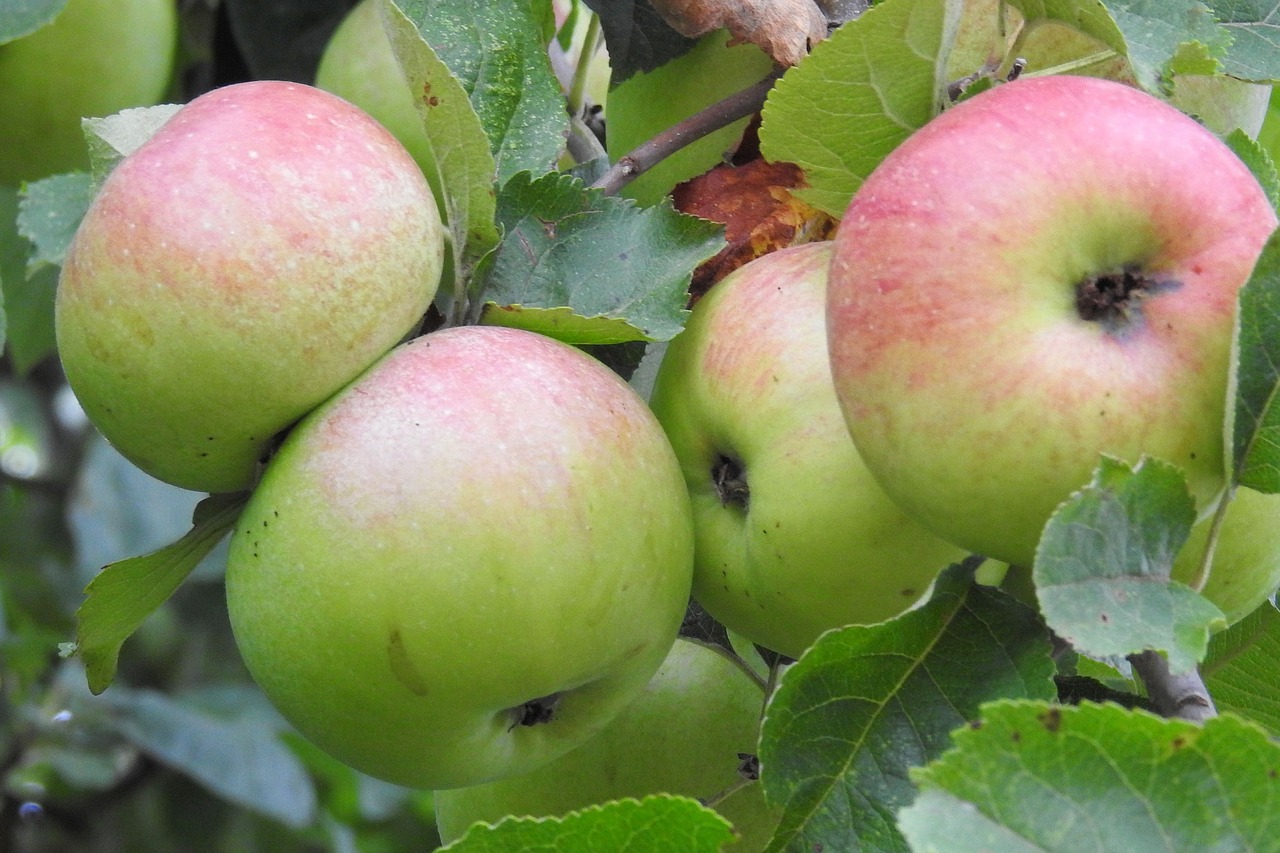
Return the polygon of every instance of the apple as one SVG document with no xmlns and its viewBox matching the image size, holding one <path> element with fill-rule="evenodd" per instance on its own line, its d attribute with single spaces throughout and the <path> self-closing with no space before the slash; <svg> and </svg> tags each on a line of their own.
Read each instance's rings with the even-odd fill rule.
<svg viewBox="0 0 1280 853">
<path fill-rule="evenodd" d="M 1228 625 L 1234 624 L 1260 606 L 1280 588 L 1280 495 L 1259 493 L 1251 489 L 1239 488 L 1228 506 L 1213 556 L 1209 577 L 1201 592 L 1225 614 Z M 1176 559 L 1171 574 L 1172 578 L 1187 583 L 1193 583 L 1199 571 L 1212 521 L 1210 517 L 1197 523 Z"/>
<path fill-rule="evenodd" d="M 1031 566 L 1042 527 L 1060 502 L 1086 483 L 1104 452 L 1133 463 L 1145 453 L 1182 467 L 1200 510 L 1210 509 L 1224 487 L 1223 421 L 1237 292 L 1248 278 L 1277 217 L 1251 173 L 1213 133 L 1161 100 L 1119 83 L 1093 78 L 1051 75 L 999 85 L 941 114 L 892 152 L 853 195 L 836 237 L 828 294 L 828 334 L 836 392 L 856 446 L 886 492 L 925 527 L 962 547 L 1011 564 Z"/>
<path fill-rule="evenodd" d="M 460 837 L 476 822 L 496 823 L 506 816 L 560 817 L 572 811 L 614 800 L 666 793 L 708 800 L 743 783 L 741 755 L 755 755 L 764 696 L 759 686 L 718 650 L 682 638 L 675 643 L 664 663 L 642 691 L 602 732 L 564 756 L 534 771 L 476 786 L 434 793 L 435 813 L 441 841 L 447 844 Z M 782 812 L 766 806 L 759 783 L 739 788 L 713 805 L 735 828 L 741 839 L 725 849 L 739 853 L 763 850 L 773 834 Z"/>
<path fill-rule="evenodd" d="M 825 630 L 853 623 L 874 623 L 896 616 L 922 597 L 938 572 L 967 553 L 919 528 L 891 501 L 863 464 L 846 428 L 834 390 L 826 345 L 825 300 L 831 244 L 824 241 L 780 250 L 758 257 L 721 280 L 696 304 L 684 331 L 670 343 L 655 379 L 651 403 L 680 460 L 693 505 L 696 543 L 694 597 L 717 621 L 762 646 L 796 658 Z"/>
<path fill-rule="evenodd" d="M 692 575 L 692 520 L 678 464 L 660 426 L 641 398 L 615 374 L 580 350 L 525 330 L 467 326 L 438 331 L 403 344 L 298 425 L 273 457 L 232 535 L 225 582 L 234 637 L 250 671 L 281 712 L 315 745 L 369 775 L 404 785 L 442 790 L 533 770 L 586 741 L 636 697 L 671 649 L 687 605 Z"/>
<path fill-rule="evenodd" d="M 315 85 L 348 100 L 366 111 L 381 123 L 407 148 L 429 179 L 435 180 L 436 167 L 434 154 L 408 84 L 403 75 L 382 22 L 380 11 L 382 0 L 362 0 L 351 9 L 330 38 L 316 72 Z"/>
<path fill-rule="evenodd" d="M 80 118 L 111 115 L 123 109 L 156 104 L 164 97 L 173 70 L 177 36 L 177 14 L 174 0 L 71 0 L 50 24 L 0 47 L 0 184 L 17 184 L 61 172 L 87 168 L 89 161 Z"/>
<path fill-rule="evenodd" d="M 380 124 L 348 102 L 313 87 L 286 82 L 251 82 L 213 90 L 182 107 L 158 132 L 117 165 L 95 197 L 69 248 L 56 297 L 56 342 L 70 384 L 93 423 L 127 458 L 158 479 L 193 490 L 232 491 L 250 486 L 273 437 L 373 364 L 419 322 L 435 293 L 443 261 L 443 231 L 430 189 L 410 155 Z"/>
</svg>

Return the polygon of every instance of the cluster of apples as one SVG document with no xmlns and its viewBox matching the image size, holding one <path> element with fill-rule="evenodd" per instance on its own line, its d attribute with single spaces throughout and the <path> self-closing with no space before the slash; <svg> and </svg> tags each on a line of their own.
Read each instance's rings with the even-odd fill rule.
<svg viewBox="0 0 1280 853">
<path fill-rule="evenodd" d="M 650 403 L 583 351 L 528 332 L 472 325 L 417 335 L 440 278 L 446 238 L 420 165 L 384 127 L 352 103 L 307 85 L 262 81 L 217 89 L 188 103 L 107 177 L 71 245 L 57 295 L 58 349 L 72 387 L 100 431 L 143 470 L 186 489 L 253 492 L 234 530 L 227 571 L 228 605 L 238 645 L 255 680 L 302 734 L 357 769 L 402 784 L 433 788 L 446 841 L 478 818 L 557 813 L 595 801 L 659 790 L 705 796 L 734 787 L 736 753 L 753 752 L 762 696 L 756 684 L 714 649 L 675 640 L 690 593 L 732 633 L 795 658 L 829 628 L 889 619 L 919 601 L 940 569 L 971 552 L 1025 567 L 1050 513 L 1089 478 L 1101 455 L 1161 457 L 1182 467 L 1202 509 L 1217 501 L 1225 482 L 1223 427 L 1236 299 L 1277 219 L 1256 179 L 1216 136 L 1171 106 L 1122 84 L 1073 76 L 1003 83 L 946 111 L 893 152 L 855 194 L 834 241 L 769 253 L 714 286 L 665 353 Z M 1245 492 L 1233 506 L 1206 594 L 1236 619 L 1280 586 L 1280 547 L 1252 536 L 1280 512 L 1273 499 Z M 778 817 L 752 788 L 723 802 L 741 833 L 764 840 Z M 649 761 L 659 739 L 708 745 Z"/>
</svg>

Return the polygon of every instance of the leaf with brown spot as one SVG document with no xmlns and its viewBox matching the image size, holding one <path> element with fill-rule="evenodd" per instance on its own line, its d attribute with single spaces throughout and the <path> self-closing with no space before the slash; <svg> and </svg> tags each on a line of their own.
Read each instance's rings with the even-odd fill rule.
<svg viewBox="0 0 1280 853">
<path fill-rule="evenodd" d="M 737 41 L 755 44 L 783 66 L 792 66 L 805 56 L 813 45 L 825 38 L 827 31 L 827 20 L 813 0 L 651 0 L 653 7 L 672 28 L 686 37 L 695 38 L 717 29 L 726 28 Z"/>
</svg>

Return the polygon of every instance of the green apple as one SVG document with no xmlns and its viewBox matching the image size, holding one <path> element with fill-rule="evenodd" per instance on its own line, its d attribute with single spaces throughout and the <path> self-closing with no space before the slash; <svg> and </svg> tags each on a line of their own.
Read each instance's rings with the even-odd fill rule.
<svg viewBox="0 0 1280 853">
<path fill-rule="evenodd" d="M 116 166 L 93 201 L 68 250 L 56 297 L 56 342 L 69 382 L 91 420 L 124 456 L 160 480 L 194 490 L 231 491 L 250 486 L 274 436 L 346 384 L 391 348 L 420 321 L 438 286 L 443 254 L 443 230 L 430 189 L 410 155 L 381 125 L 352 105 L 317 88 L 286 82 L 253 82 L 216 89 L 183 106 L 157 133 Z"/>
<path fill-rule="evenodd" d="M 1241 488 L 1236 491 L 1228 507 L 1214 552 L 1209 578 L 1201 592 L 1226 615 L 1228 625 L 1237 622 L 1260 606 L 1280 588 L 1280 501 L 1280 495 L 1258 493 L 1251 489 Z M 1212 520 L 1208 517 L 1197 524 L 1177 557 L 1171 573 L 1173 579 L 1188 583 L 1194 582 L 1202 561 Z"/>
<path fill-rule="evenodd" d="M 152 105 L 162 100 L 172 74 L 177 38 L 177 14 L 174 0 L 71 0 L 50 24 L 22 38 L 0 45 L 0 177 L 0 184 L 15 184 L 70 170 L 88 168 L 89 161 L 80 118 L 110 115 L 126 108 Z"/>
<path fill-rule="evenodd" d="M 725 849 L 738 853 L 763 850 L 777 826 L 781 811 L 767 807 L 759 783 L 742 786 L 741 756 L 756 754 L 763 699 L 762 688 L 719 651 L 692 641 L 679 640 L 643 691 L 598 735 L 560 758 L 532 772 L 466 788 L 437 792 L 434 797 L 436 819 L 441 839 L 446 845 L 462 835 L 475 822 L 495 823 L 507 816 L 557 816 L 607 801 L 665 793 L 707 800 L 738 787 L 713 806 L 733 824 L 741 839 Z"/>
<path fill-rule="evenodd" d="M 874 623 L 897 616 L 923 595 L 938 572 L 967 553 L 919 528 L 888 498 L 861 460 L 846 428 L 833 387 L 825 333 L 825 300 L 831 243 L 812 243 L 763 255 L 721 280 L 696 305 L 684 331 L 670 343 L 656 377 L 651 404 L 679 456 L 694 508 L 696 543 L 694 597 L 718 622 L 765 647 L 797 658 L 823 631 L 852 623 Z"/>
<path fill-rule="evenodd" d="M 1042 527 L 1061 501 L 1086 483 L 1103 453 L 1134 462 L 1145 453 L 1182 467 L 1200 509 L 1211 508 L 1224 487 L 1224 416 L 1237 295 L 1277 219 L 1253 175 L 1213 133 L 1171 106 L 1130 86 L 1096 78 L 1052 76 L 1002 84 L 939 115 L 890 154 L 853 196 L 836 237 L 828 297 L 829 340 L 836 391 L 852 436 L 868 466 L 891 497 L 928 529 L 972 551 L 1015 565 L 1031 566 Z"/>
<path fill-rule="evenodd" d="M 269 464 L 233 534 L 227 566 L 227 598 L 234 635 L 250 672 L 284 715 L 317 746 L 369 775 L 405 785 L 437 789 L 469 785 L 532 770 L 588 740 L 641 691 L 674 643 L 690 593 L 693 543 L 689 505 L 677 463 L 660 426 L 641 398 L 614 373 L 581 351 L 529 331 L 471 326 L 437 331 L 400 346 L 296 427 Z"/>
<path fill-rule="evenodd" d="M 386 127 L 407 148 L 429 179 L 435 180 L 435 158 L 408 84 L 404 78 L 381 19 L 380 8 L 384 0 L 361 0 L 346 16 L 330 38 L 316 72 L 315 85 L 346 99 L 366 111 Z"/>
</svg>

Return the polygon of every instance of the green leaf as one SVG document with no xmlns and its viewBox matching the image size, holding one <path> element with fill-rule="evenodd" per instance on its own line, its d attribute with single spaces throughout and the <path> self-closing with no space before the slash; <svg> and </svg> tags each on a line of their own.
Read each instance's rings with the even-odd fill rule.
<svg viewBox="0 0 1280 853">
<path fill-rule="evenodd" d="M 1271 154 L 1260 143 L 1238 128 L 1225 137 L 1224 141 L 1249 169 L 1264 191 L 1273 208 L 1280 211 L 1280 175 Z"/>
<path fill-rule="evenodd" d="M 1227 397 L 1235 401 L 1228 434 L 1232 443 L 1231 469 L 1240 484 L 1268 494 L 1280 492 L 1280 407 L 1274 403 L 1280 388 L 1280 230 L 1271 235 L 1261 254 L 1250 278 L 1240 292 L 1238 319 L 1234 348 L 1236 359 L 1232 377 L 1233 393 Z"/>
<path fill-rule="evenodd" d="M 1180 469 L 1159 460 L 1145 459 L 1132 469 L 1118 461 L 1104 457 L 1090 485 L 1075 493 L 1055 511 L 1044 531 L 1037 550 L 1033 574 L 1042 613 L 1052 630 L 1082 653 L 1098 658 L 1122 656 L 1150 649 L 1165 652 L 1174 673 L 1188 672 L 1202 659 L 1211 629 L 1226 625 L 1220 610 L 1185 585 L 1169 579 L 1172 565 L 1195 520 L 1195 507 Z"/>
<path fill-rule="evenodd" d="M 1130 65 L 1139 83 L 1147 90 L 1154 93 L 1168 91 L 1174 70 L 1182 73 L 1211 74 L 1218 69 L 1217 59 L 1225 55 L 1232 38 L 1217 22 L 1210 10 L 1199 0 L 1106 0 L 1106 4 L 1125 42 Z"/>
<path fill-rule="evenodd" d="M 930 602 L 891 621 L 871 626 L 852 626 L 826 633 L 783 677 L 768 707 L 763 726 L 760 755 L 766 799 L 786 808 L 772 849 L 899 850 L 904 847 L 890 815 L 915 795 L 906 772 L 942 754 L 950 746 L 950 732 L 978 716 L 980 703 L 999 697 L 1049 698 L 1056 695 L 1047 632 L 1034 611 L 997 589 L 973 584 L 972 568 L 962 564 L 946 570 L 938 579 Z"/>
<path fill-rule="evenodd" d="M 130 108 L 106 117 L 82 119 L 81 124 L 86 140 L 94 182 L 100 185 L 116 164 L 134 151 L 146 141 L 181 108 L 182 104 L 163 104 L 149 107 Z"/>
<path fill-rule="evenodd" d="M 1125 39 L 1108 8 L 1112 4 L 1097 0 L 1010 0 L 1010 4 L 1023 13 L 1027 26 L 1034 26 L 1044 20 L 1061 22 L 1094 39 L 1122 56 L 1127 55 L 1127 47 Z"/>
<path fill-rule="evenodd" d="M 804 170 L 809 188 L 797 193 L 807 202 L 834 216 L 842 216 L 853 193 L 887 154 L 940 111 L 945 88 L 946 57 L 957 26 L 960 4 L 941 0 L 883 0 L 815 46 L 811 54 L 779 81 L 766 101 L 760 132 L 761 151 L 768 160 L 794 162 Z"/>
<path fill-rule="evenodd" d="M 621 800 L 571 813 L 563 818 L 508 818 L 493 827 L 477 823 L 461 838 L 442 849 L 456 853 L 546 853 L 588 851 L 608 851 L 612 853 L 716 853 L 734 837 L 729 823 L 713 811 L 688 798 L 656 794 L 640 800 Z"/>
<path fill-rule="evenodd" d="M 1202 727 L 1108 704 L 1065 707 L 1025 701 L 1000 701 L 984 707 L 981 723 L 954 733 L 956 746 L 936 762 L 911 774 L 922 790 L 916 802 L 899 813 L 899 825 L 915 852 L 964 853 L 993 850 L 1149 853 L 1153 851 L 1272 850 L 1280 828 L 1280 746 L 1255 725 L 1227 716 L 1210 719 Z"/>
<path fill-rule="evenodd" d="M 646 208 L 586 187 L 573 176 L 552 174 L 535 179 L 523 172 L 505 186 L 499 196 L 497 216 L 505 234 L 493 258 L 481 297 L 486 305 L 482 322 L 532 329 L 574 344 L 598 344 L 671 339 L 684 327 L 689 279 L 697 264 L 715 254 L 724 244 L 721 225 L 676 212 L 668 201 Z"/>
<path fill-rule="evenodd" d="M 1280 28 L 1280 7 L 1269 0 L 1204 0 L 1233 39 L 1221 64 L 1223 72 L 1236 78 L 1261 82 L 1274 82 L 1280 79 L 1280 52 L 1276 49 L 1277 33 Z"/>
<path fill-rule="evenodd" d="M 651 71 L 675 59 L 692 49 L 698 41 L 681 35 L 667 24 L 647 0 L 584 0 L 585 5 L 599 15 L 612 70 L 611 85 L 616 86 L 637 73 Z"/>
<path fill-rule="evenodd" d="M 19 233 L 34 246 L 27 264 L 28 278 L 45 265 L 61 267 L 73 236 L 95 193 L 92 177 L 86 172 L 71 172 L 42 179 L 26 185 L 22 193 L 17 221 Z"/>
<path fill-rule="evenodd" d="M 515 174 L 528 169 L 538 175 L 551 170 L 564 147 L 568 118 L 564 98 L 550 65 L 545 28 L 532 3 L 512 3 L 507 0 L 395 0 L 397 4 L 466 93 L 489 142 L 498 185 L 502 185 Z M 418 86 L 412 86 L 414 92 L 424 91 Z"/>
<path fill-rule="evenodd" d="M 1207 656 L 1201 672 L 1211 696 L 1221 712 L 1232 712 L 1266 726 L 1274 736 L 1280 738 L 1280 693 L 1275 689 L 1280 683 L 1280 611 L 1269 601 L 1228 629 L 1217 634 L 1211 639 Z"/>
<path fill-rule="evenodd" d="M 151 612 L 164 603 L 200 561 L 233 526 L 247 499 L 247 492 L 211 496 L 195 508 L 192 530 L 176 542 L 149 554 L 120 561 L 106 566 L 85 590 L 87 597 L 77 612 L 78 627 L 76 642 L 70 651 L 84 658 L 90 689 L 96 694 L 104 691 L 114 678 L 121 646 Z"/>
<path fill-rule="evenodd" d="M 32 246 L 18 231 L 17 223 L 20 207 L 18 190 L 0 185 L 0 304 L 3 308 L 3 334 L 17 372 L 22 375 L 55 350 L 54 321 L 53 317 L 57 275 L 56 268 L 45 266 L 29 277 L 27 273 L 27 262 Z"/>
<path fill-rule="evenodd" d="M 6 0 L 0 7 L 0 45 L 32 33 L 54 20 L 67 4 L 68 0 Z"/>
<path fill-rule="evenodd" d="M 459 293 L 475 266 L 499 241 L 499 232 L 494 222 L 495 204 L 494 182 L 496 167 L 486 134 L 464 88 L 424 38 L 414 20 L 407 16 L 395 0 L 385 0 L 383 21 L 394 51 L 412 92 L 419 93 L 413 102 L 423 117 L 425 131 L 434 153 L 445 212 L 453 247 L 455 276 L 459 279 L 454 292 Z"/>
<path fill-rule="evenodd" d="M 226 800 L 295 828 L 311 825 L 316 813 L 316 788 L 301 761 L 279 737 L 286 726 L 260 693 L 253 689 L 235 687 L 176 697 L 156 691 L 118 688 L 98 699 L 113 712 L 105 718 L 109 727 L 158 762 L 193 779 Z"/>
</svg>

